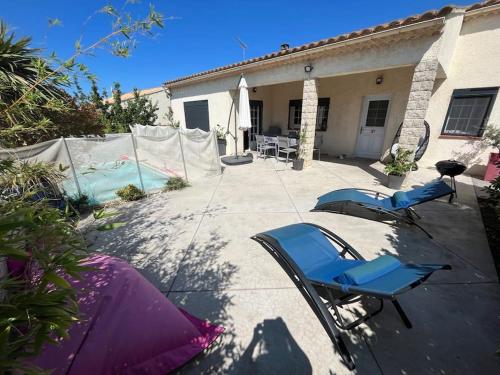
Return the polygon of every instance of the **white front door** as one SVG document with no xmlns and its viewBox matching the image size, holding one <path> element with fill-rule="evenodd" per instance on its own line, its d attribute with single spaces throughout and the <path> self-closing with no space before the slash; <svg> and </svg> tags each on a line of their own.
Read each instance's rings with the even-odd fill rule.
<svg viewBox="0 0 500 375">
<path fill-rule="evenodd" d="M 364 97 L 361 114 L 361 121 L 355 154 L 360 157 L 374 159 L 379 159 L 381 156 L 390 101 L 390 95 L 377 95 Z"/>
</svg>

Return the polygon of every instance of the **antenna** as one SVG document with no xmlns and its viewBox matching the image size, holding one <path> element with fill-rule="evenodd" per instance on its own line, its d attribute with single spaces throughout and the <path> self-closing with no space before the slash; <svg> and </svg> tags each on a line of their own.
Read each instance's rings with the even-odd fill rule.
<svg viewBox="0 0 500 375">
<path fill-rule="evenodd" d="M 236 39 L 242 49 L 243 59 L 244 61 L 246 57 L 246 50 L 248 49 L 248 45 L 242 41 L 239 37 L 236 37 Z"/>
</svg>

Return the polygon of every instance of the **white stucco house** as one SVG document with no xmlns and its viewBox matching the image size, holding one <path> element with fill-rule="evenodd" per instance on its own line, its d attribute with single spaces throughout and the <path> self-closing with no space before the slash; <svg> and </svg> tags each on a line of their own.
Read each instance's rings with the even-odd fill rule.
<svg viewBox="0 0 500 375">
<path fill-rule="evenodd" d="M 500 84 L 500 0 L 494 0 L 463 7 L 451 6 L 393 22 L 291 48 L 285 45 L 277 52 L 169 81 L 163 85 L 169 90 L 175 118 L 185 127 L 213 128 L 219 125 L 234 131 L 235 112 L 229 117 L 232 101 L 237 100 L 236 89 L 240 75 L 244 74 L 249 87 L 253 132 L 240 133 L 238 150 L 248 147 L 254 133 L 264 133 L 270 130 L 284 134 L 302 129 L 310 160 L 314 137 L 321 133 L 323 139 L 322 154 L 353 156 L 380 159 L 391 145 L 398 128 L 402 123 L 400 144 L 407 148 L 414 148 L 424 134 L 424 120 L 430 125 L 430 139 L 427 151 L 418 164 L 429 167 L 439 160 L 452 158 L 463 161 L 468 165 L 470 174 L 482 174 L 490 151 L 481 139 L 486 126 L 500 126 L 500 100 L 497 95 Z M 234 142 L 228 137 L 229 152 L 234 149 Z"/>
</svg>

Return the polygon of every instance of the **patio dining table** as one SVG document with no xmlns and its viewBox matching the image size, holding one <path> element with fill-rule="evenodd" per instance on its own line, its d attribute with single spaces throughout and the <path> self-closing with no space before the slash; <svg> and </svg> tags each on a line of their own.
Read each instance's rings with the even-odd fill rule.
<svg viewBox="0 0 500 375">
<path fill-rule="evenodd" d="M 264 136 L 264 138 L 265 142 L 272 145 L 276 145 L 277 148 L 278 142 L 278 137 L 276 136 Z M 298 139 L 289 137 L 288 139 L 288 143 L 289 147 L 297 147 L 298 145 Z"/>
<path fill-rule="evenodd" d="M 279 149 L 278 137 L 276 136 L 264 136 L 264 140 L 266 144 L 273 146 L 274 146 L 274 155 L 276 159 L 278 159 Z M 288 137 L 288 147 L 297 149 L 298 147 L 298 141 L 296 138 Z"/>
</svg>

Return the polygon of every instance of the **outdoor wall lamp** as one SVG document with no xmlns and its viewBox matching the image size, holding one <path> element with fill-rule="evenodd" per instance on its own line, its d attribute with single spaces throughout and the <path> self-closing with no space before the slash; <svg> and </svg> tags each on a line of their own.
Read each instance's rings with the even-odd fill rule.
<svg viewBox="0 0 500 375">
<path fill-rule="evenodd" d="M 377 77 L 376 80 L 376 84 L 379 85 L 383 83 L 383 76 L 381 75 Z"/>
<path fill-rule="evenodd" d="M 313 66 L 310 64 L 309 64 L 304 67 L 304 71 L 307 73 L 309 73 L 313 70 Z"/>
<path fill-rule="evenodd" d="M 255 93 L 257 92 L 257 88 L 255 86 L 253 89 L 252 87 L 252 92 Z"/>
</svg>

